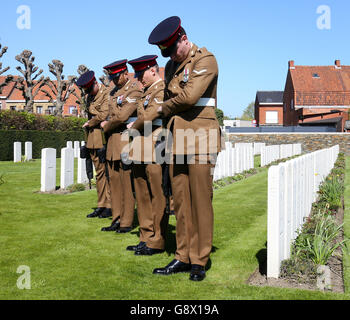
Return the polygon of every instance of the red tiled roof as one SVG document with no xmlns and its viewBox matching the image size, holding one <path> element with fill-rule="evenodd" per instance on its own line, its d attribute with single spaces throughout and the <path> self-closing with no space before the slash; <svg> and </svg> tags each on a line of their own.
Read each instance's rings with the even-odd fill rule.
<svg viewBox="0 0 350 320">
<path fill-rule="evenodd" d="M 23 100 L 23 102 L 25 101 L 21 90 L 14 88 L 15 83 L 11 81 L 7 86 L 3 87 L 2 94 L 0 95 L 6 97 L 6 100 L 14 100 L 18 101 Z M 34 100 L 49 100 L 49 98 L 40 90 L 36 96 L 35 95 Z M 77 98 L 72 95 L 70 95 L 66 103 L 73 104 L 71 105 L 76 105 L 76 99 Z M 51 89 L 49 88 L 50 87 L 46 85 L 41 88 L 51 93 L 52 93 Z M 0 76 L 0 84 L 4 82 L 6 77 L 2 76 Z M 74 85 L 76 93 L 79 95 L 80 91 L 76 85 Z M 34 90 L 36 90 L 37 86 L 38 85 L 35 85 Z M 19 76 L 14 76 L 15 80 Z"/>
<path fill-rule="evenodd" d="M 8 99 L 7 98 L 10 94 L 15 84 L 16 83 L 13 82 L 9 83 L 6 87 L 5 85 L 2 89 L 2 94 L 1 92 L 0 96 L 7 97 L 4 99 Z M 6 78 L 6 76 L 0 76 L 0 84 L 4 83 Z"/>
<path fill-rule="evenodd" d="M 6 97 L 3 99 L 10 100 L 21 101 L 25 102 L 22 92 L 14 87 L 16 83 L 12 82 L 7 85 L 8 86 L 3 87 L 1 96 Z M 69 106 L 77 106 L 79 109 L 79 105 L 76 103 L 77 99 L 72 93 L 68 98 L 64 105 L 64 114 L 69 114 Z M 40 90 L 33 100 L 40 100 L 47 101 L 50 99 Z M 161 67 L 159 73 L 163 80 L 164 78 L 164 74 L 165 68 Z M 79 97 L 80 91 L 78 87 L 74 84 L 75 92 Z M 52 93 L 51 89 L 46 85 L 41 88 L 51 93 Z M 6 76 L 0 76 L 0 84 L 5 81 Z M 128 77 L 133 78 L 134 74 L 130 72 Z M 113 82 L 111 82 L 109 87 L 113 88 L 114 86 Z M 16 80 L 19 76 L 13 76 Z M 34 89 L 36 89 L 36 85 Z"/>
<path fill-rule="evenodd" d="M 350 105 L 350 66 L 340 66 L 340 69 L 333 66 L 295 66 L 295 68 L 290 68 L 290 72 L 295 94 L 295 105 L 304 106 L 310 105 L 314 106 L 319 105 L 325 106 Z"/>
</svg>

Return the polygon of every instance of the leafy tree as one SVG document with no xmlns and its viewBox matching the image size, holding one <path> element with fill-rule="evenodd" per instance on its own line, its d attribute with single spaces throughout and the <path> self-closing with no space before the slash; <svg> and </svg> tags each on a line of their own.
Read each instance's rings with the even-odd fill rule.
<svg viewBox="0 0 350 320">
<path fill-rule="evenodd" d="M 253 120 L 255 117 L 255 103 L 253 102 L 251 102 L 246 108 L 243 112 L 242 117 L 241 115 L 241 120 Z"/>
<path fill-rule="evenodd" d="M 223 122 L 224 118 L 224 114 L 222 110 L 218 108 L 216 108 L 215 111 L 216 116 L 218 121 L 221 127 L 222 126 L 225 124 Z"/>
</svg>

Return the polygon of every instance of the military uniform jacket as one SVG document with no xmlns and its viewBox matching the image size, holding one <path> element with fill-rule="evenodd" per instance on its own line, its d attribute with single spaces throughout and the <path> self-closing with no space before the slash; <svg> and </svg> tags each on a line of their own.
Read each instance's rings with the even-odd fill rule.
<svg viewBox="0 0 350 320">
<path fill-rule="evenodd" d="M 166 100 L 162 107 L 164 116 L 169 117 L 168 128 L 173 132 L 173 144 L 171 150 L 173 154 L 213 154 L 221 151 L 221 130 L 215 114 L 215 109 L 217 106 L 217 91 L 218 69 L 216 58 L 205 48 L 199 48 L 192 43 L 192 47 L 187 58 L 181 63 L 177 63 L 171 60 L 167 64 L 165 69 L 166 91 Z M 192 129 L 196 134 L 196 139 L 191 140 L 179 138 L 178 134 L 188 129 Z"/>
<path fill-rule="evenodd" d="M 137 101 L 141 98 L 142 92 L 137 81 L 128 80 L 126 84 L 122 88 L 118 89 L 117 87 L 110 92 L 109 101 L 109 120 L 104 127 L 105 133 L 109 135 L 107 150 L 107 160 L 114 161 L 121 160 L 120 155 L 125 145 L 126 145 L 130 142 L 121 140 L 122 134 L 126 129 L 126 122 L 133 117 L 136 119 L 137 115 Z"/>
<path fill-rule="evenodd" d="M 130 159 L 141 162 L 148 163 L 156 163 L 155 149 L 155 145 L 162 131 L 162 121 L 157 110 L 164 102 L 164 93 L 165 85 L 164 81 L 160 79 L 144 90 L 140 100 L 138 101 L 137 114 L 137 119 L 131 128 L 138 130 L 141 136 L 134 137 L 131 146 L 132 149 L 130 155 Z M 152 121 L 152 126 L 150 125 Z M 145 127 L 145 122 L 147 127 Z"/>
<path fill-rule="evenodd" d="M 98 92 L 95 96 L 91 95 L 88 95 L 87 102 L 89 123 L 88 129 L 87 148 L 92 149 L 98 149 L 103 147 L 102 132 L 100 128 L 100 123 L 104 121 L 108 117 L 109 109 L 108 105 L 109 89 L 103 85 L 99 84 L 100 88 Z"/>
</svg>

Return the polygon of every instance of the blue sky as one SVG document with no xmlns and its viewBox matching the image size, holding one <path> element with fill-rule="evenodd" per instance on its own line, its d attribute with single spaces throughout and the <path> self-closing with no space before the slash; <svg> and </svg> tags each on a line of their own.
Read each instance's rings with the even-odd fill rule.
<svg viewBox="0 0 350 320">
<path fill-rule="evenodd" d="M 287 73 L 288 60 L 295 60 L 295 65 L 332 65 L 335 59 L 340 59 L 342 64 L 350 65 L 350 43 L 349 39 L 350 21 L 348 17 L 350 10 L 350 0 L 264 0 L 216 0 L 139 1 L 83 0 L 2 0 L 0 27 L 0 44 L 9 47 L 8 53 L 2 57 L 3 66 L 11 66 L 10 73 L 17 74 L 15 55 L 26 49 L 32 50 L 37 65 L 44 70 L 44 75 L 50 75 L 47 64 L 54 59 L 59 59 L 65 64 L 64 75 L 76 74 L 78 64 L 85 64 L 100 76 L 104 65 L 120 59 L 132 59 L 147 54 L 156 54 L 160 56 L 158 60 L 161 66 L 165 65 L 166 59 L 162 58 L 157 47 L 149 45 L 147 41 L 149 34 L 158 23 L 169 16 L 179 15 L 190 39 L 200 47 L 204 46 L 216 56 L 219 66 L 218 105 L 226 115 L 233 117 L 240 116 L 247 105 L 255 100 L 256 90 L 283 90 Z M 17 27 L 18 14 L 16 9 L 21 5 L 28 5 L 31 11 L 31 28 L 22 30 Z M 331 11 L 330 29 L 318 29 L 317 21 L 321 15 L 317 13 L 317 8 L 322 5 L 327 5 Z"/>
</svg>

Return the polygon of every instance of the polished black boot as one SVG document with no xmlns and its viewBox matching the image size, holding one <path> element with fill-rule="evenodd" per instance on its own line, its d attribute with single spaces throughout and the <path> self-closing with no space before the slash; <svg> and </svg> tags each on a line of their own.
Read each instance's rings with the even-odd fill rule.
<svg viewBox="0 0 350 320">
<path fill-rule="evenodd" d="M 126 250 L 131 251 L 135 251 L 139 250 L 143 247 L 147 245 L 146 244 L 145 242 L 140 242 L 138 245 L 130 246 L 127 247 Z"/>
<path fill-rule="evenodd" d="M 193 264 L 191 270 L 190 277 L 189 279 L 193 281 L 202 281 L 205 277 L 205 267 L 199 265 Z"/>
<path fill-rule="evenodd" d="M 99 216 L 105 209 L 106 208 L 97 208 L 94 210 L 95 211 L 87 215 L 87 218 L 94 218 Z"/>
<path fill-rule="evenodd" d="M 177 273 L 188 272 L 191 270 L 191 264 L 181 262 L 181 261 L 174 259 L 172 262 L 165 267 L 163 268 L 158 268 L 153 270 L 153 274 L 164 275 L 169 275 Z"/>
<path fill-rule="evenodd" d="M 115 219 L 109 227 L 104 227 L 100 230 L 103 231 L 109 232 L 111 231 L 115 231 L 119 229 L 120 225 L 119 217 L 116 219 Z"/>
<path fill-rule="evenodd" d="M 135 251 L 135 255 L 152 255 L 162 253 L 165 251 L 162 249 L 158 249 L 150 248 L 146 246 L 141 247 L 143 248 L 138 249 Z"/>
<path fill-rule="evenodd" d="M 129 233 L 132 229 L 132 227 L 121 227 L 117 229 L 116 232 L 119 233 Z"/>
<path fill-rule="evenodd" d="M 108 218 L 112 216 L 112 210 L 109 208 L 105 208 L 105 210 L 104 211 L 100 213 L 99 218 Z"/>
</svg>

